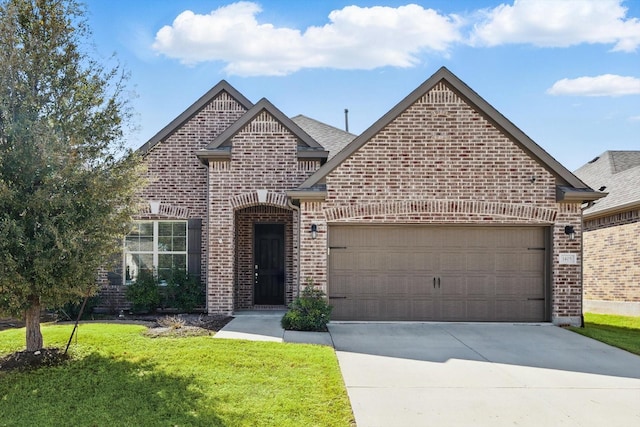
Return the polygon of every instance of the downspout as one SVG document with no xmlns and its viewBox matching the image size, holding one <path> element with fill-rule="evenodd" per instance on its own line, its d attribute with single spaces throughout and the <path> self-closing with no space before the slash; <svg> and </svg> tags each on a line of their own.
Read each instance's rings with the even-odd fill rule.
<svg viewBox="0 0 640 427">
<path fill-rule="evenodd" d="M 205 308 L 207 315 L 210 315 L 209 304 L 209 273 L 208 264 L 211 248 L 209 243 L 210 239 L 210 234 L 211 230 L 210 223 L 210 181 L 211 161 L 207 159 L 207 169 L 206 192 L 206 227 L 207 231 L 205 237 L 204 247 L 207 249 L 206 254 L 204 266 L 205 268 Z"/>
<path fill-rule="evenodd" d="M 290 208 L 297 213 L 298 220 L 297 241 L 297 267 L 296 265 L 297 272 L 296 289 L 297 287 L 296 297 L 300 297 L 300 283 L 301 261 L 300 251 L 301 239 L 301 215 L 300 208 L 292 203 L 292 199 L 288 198 L 287 204 L 289 208 Z"/>
<path fill-rule="evenodd" d="M 584 234 L 585 230 L 584 225 L 584 210 L 587 208 L 592 206 L 594 203 L 590 202 L 585 209 L 581 207 L 581 219 L 580 217 L 581 225 L 580 223 L 581 229 L 580 238 L 581 242 L 580 265 L 581 294 L 581 313 L 580 328 L 584 328 Z"/>
</svg>

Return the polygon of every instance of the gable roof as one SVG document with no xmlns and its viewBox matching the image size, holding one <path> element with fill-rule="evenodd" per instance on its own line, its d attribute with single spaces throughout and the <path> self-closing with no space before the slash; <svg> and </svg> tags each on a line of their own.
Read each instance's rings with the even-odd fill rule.
<svg viewBox="0 0 640 427">
<path fill-rule="evenodd" d="M 354 134 L 347 132 L 335 127 L 321 122 L 303 115 L 297 115 L 291 119 L 295 123 L 327 150 L 329 151 L 329 160 L 333 157 L 356 137 Z"/>
<path fill-rule="evenodd" d="M 607 151 L 602 154 L 575 171 L 576 175 L 593 188 L 601 188 L 608 193 L 607 197 L 597 201 L 585 211 L 585 217 L 601 216 L 616 212 L 640 207 L 640 151 Z"/>
<path fill-rule="evenodd" d="M 594 192 L 525 134 L 468 86 L 446 68 L 442 67 L 422 84 L 349 144 L 304 182 L 300 185 L 299 190 L 307 190 L 318 184 L 332 171 L 425 94 L 442 81 L 452 90 L 473 108 L 509 137 L 513 141 L 559 179 L 564 186 L 560 199 L 568 200 L 577 195 L 571 190 L 576 189 L 586 189 L 592 191 L 579 191 L 580 197 L 587 201 L 604 196 Z"/>
<path fill-rule="evenodd" d="M 230 147 L 226 146 L 232 138 L 252 121 L 261 113 L 265 111 L 271 115 L 287 129 L 298 138 L 298 157 L 327 159 L 328 151 L 301 128 L 264 97 L 239 119 L 224 131 L 202 150 L 197 151 L 196 155 L 202 160 L 209 158 L 230 157 Z"/>
<path fill-rule="evenodd" d="M 223 79 L 177 117 L 150 139 L 136 151 L 144 155 L 156 145 L 171 135 L 185 123 L 195 115 L 214 99 L 223 91 L 236 100 L 242 106 L 247 110 L 253 107 L 253 103 Z"/>
</svg>

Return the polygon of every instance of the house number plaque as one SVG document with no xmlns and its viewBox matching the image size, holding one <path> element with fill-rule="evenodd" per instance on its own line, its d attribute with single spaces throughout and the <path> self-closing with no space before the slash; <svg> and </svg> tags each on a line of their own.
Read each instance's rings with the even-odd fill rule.
<svg viewBox="0 0 640 427">
<path fill-rule="evenodd" d="M 577 254 L 573 253 L 560 253 L 559 256 L 559 264 L 562 265 L 573 265 L 578 263 L 577 260 Z"/>
</svg>

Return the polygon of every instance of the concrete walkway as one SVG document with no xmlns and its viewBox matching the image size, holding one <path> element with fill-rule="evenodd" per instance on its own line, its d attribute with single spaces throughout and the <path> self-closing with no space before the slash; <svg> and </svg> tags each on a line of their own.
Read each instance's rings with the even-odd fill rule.
<svg viewBox="0 0 640 427">
<path fill-rule="evenodd" d="M 548 324 L 537 325 L 437 323 L 331 323 L 326 334 L 284 332 L 278 324 L 283 312 L 262 317 L 256 314 L 239 316 L 216 335 L 223 338 L 266 339 L 275 341 L 298 342 L 322 341 L 325 345 L 334 345 L 358 427 L 417 426 L 557 426 L 608 427 L 640 425 L 640 357 Z"/>
<path fill-rule="evenodd" d="M 234 319 L 214 335 L 215 338 L 230 339 L 242 339 L 258 341 L 263 341 L 286 342 L 315 344 L 333 346 L 330 334 L 327 332 L 310 332 L 286 331 L 281 327 L 280 323 L 285 311 L 247 311 L 234 313 Z"/>
</svg>

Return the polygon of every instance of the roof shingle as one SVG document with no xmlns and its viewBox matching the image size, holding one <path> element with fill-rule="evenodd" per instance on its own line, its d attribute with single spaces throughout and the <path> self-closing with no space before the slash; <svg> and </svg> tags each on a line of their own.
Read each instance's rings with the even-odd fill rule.
<svg viewBox="0 0 640 427">
<path fill-rule="evenodd" d="M 357 136 L 337 128 L 302 115 L 298 115 L 290 119 L 295 123 L 327 150 L 329 151 L 329 159 L 331 158 L 340 151 Z"/>
<path fill-rule="evenodd" d="M 588 217 L 636 205 L 640 206 L 640 151 L 606 151 L 598 157 L 576 170 L 575 174 L 583 181 L 592 188 L 607 192 L 608 196 L 597 201 L 589 208 L 585 210 L 585 217 Z"/>
</svg>

